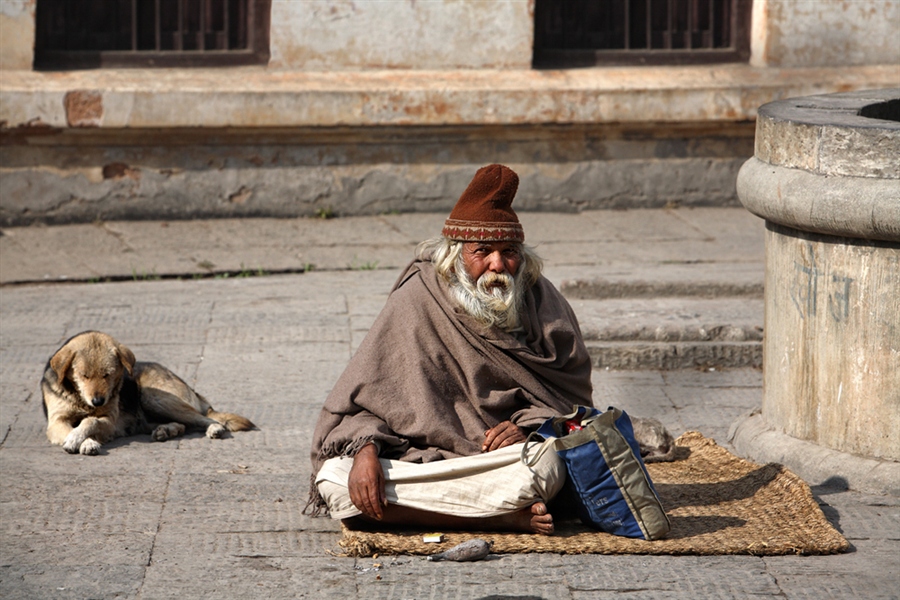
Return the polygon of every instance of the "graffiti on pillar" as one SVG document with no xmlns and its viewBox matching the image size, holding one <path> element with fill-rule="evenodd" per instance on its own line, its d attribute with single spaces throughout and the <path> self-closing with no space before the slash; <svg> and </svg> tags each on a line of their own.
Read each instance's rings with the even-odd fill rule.
<svg viewBox="0 0 900 600">
<path fill-rule="evenodd" d="M 817 302 L 816 303 L 819 274 L 818 270 L 814 265 L 811 267 L 795 262 L 795 267 L 798 271 L 799 277 L 795 279 L 790 291 L 792 301 L 799 311 L 801 318 L 812 317 L 816 316 Z"/>
<path fill-rule="evenodd" d="M 831 278 L 829 289 L 828 300 L 829 311 L 834 320 L 838 322 L 846 321 L 849 317 L 850 296 L 851 286 L 854 280 L 849 277 L 834 274 Z"/>
<path fill-rule="evenodd" d="M 843 322 L 849 318 L 850 300 L 853 278 L 833 273 L 829 275 L 822 272 L 816 264 L 815 251 L 812 244 L 808 244 L 809 260 L 807 265 L 795 261 L 796 276 L 790 288 L 790 297 L 802 318 L 815 317 L 818 309 L 820 295 L 826 298 L 828 314 L 837 322 Z"/>
</svg>

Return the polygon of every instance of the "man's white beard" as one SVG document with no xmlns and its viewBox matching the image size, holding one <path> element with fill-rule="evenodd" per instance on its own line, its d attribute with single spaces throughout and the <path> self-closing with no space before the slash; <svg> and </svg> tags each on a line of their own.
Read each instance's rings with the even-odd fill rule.
<svg viewBox="0 0 900 600">
<path fill-rule="evenodd" d="M 520 326 L 520 313 L 524 299 L 521 277 L 516 277 L 505 273 L 501 274 L 488 271 L 482 274 L 475 283 L 462 266 L 457 265 L 455 281 L 450 284 L 451 295 L 462 310 L 483 324 L 498 327 L 506 331 L 514 330 Z"/>
</svg>

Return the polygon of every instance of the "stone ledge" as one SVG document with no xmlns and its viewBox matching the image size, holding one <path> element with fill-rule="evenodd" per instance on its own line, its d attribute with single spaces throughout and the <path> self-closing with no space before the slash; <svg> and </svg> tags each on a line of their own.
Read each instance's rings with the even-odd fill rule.
<svg viewBox="0 0 900 600">
<path fill-rule="evenodd" d="M 740 297 L 763 298 L 764 288 L 762 281 L 699 281 L 695 280 L 659 281 L 646 281 L 638 280 L 616 281 L 598 278 L 599 279 L 578 279 L 564 280 L 560 285 L 560 289 L 567 298 L 574 299 L 643 298 L 662 298 L 692 296 L 707 297 Z"/>
<path fill-rule="evenodd" d="M 900 182 L 896 179 L 879 179 L 867 177 L 831 177 L 795 168 L 787 168 L 766 163 L 754 157 L 748 160 L 739 171 L 736 185 L 739 198 L 748 211 L 769 221 L 796 229 L 828 235 L 896 242 L 900 240 L 900 220 L 897 216 L 900 205 Z"/>
<path fill-rule="evenodd" d="M 729 342 L 722 341 L 664 342 L 630 341 L 598 341 L 586 340 L 586 344 L 594 369 L 629 370 L 660 370 L 664 371 L 690 369 L 743 368 L 747 367 L 762 368 L 763 361 L 761 341 Z"/>
<path fill-rule="evenodd" d="M 784 465 L 811 485 L 832 485 L 839 484 L 855 491 L 883 495 L 900 496 L 900 463 L 888 460 L 873 459 L 840 452 L 789 436 L 777 431 L 766 422 L 758 409 L 741 417 L 731 425 L 728 437 L 738 454 L 760 463 L 779 463 Z"/>
<path fill-rule="evenodd" d="M 737 65 L 711 66 L 616 68 L 539 71 L 534 70 L 396 71 L 313 73 L 271 71 L 260 68 L 227 69 L 109 70 L 59 72 L 0 71 L 0 128 L 119 129 L 430 126 L 596 123 L 640 124 L 747 121 L 755 119 L 758 107 L 777 98 L 900 85 L 896 64 L 843 68 L 771 69 Z"/>
<path fill-rule="evenodd" d="M 824 175 L 900 179 L 900 163 L 884 159 L 900 154 L 900 120 L 893 116 L 889 107 L 900 102 L 900 88 L 817 96 L 810 96 L 777 101 L 760 107 L 756 134 L 755 155 L 760 161 L 784 167 L 801 169 Z M 877 118 L 862 116 L 864 112 L 878 114 Z"/>
</svg>

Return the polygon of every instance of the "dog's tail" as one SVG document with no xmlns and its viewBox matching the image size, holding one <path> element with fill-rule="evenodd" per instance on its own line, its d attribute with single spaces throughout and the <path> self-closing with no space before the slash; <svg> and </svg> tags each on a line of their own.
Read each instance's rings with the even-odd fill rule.
<svg viewBox="0 0 900 600">
<path fill-rule="evenodd" d="M 216 421 L 224 426 L 227 430 L 232 432 L 239 431 L 245 431 L 255 429 L 257 427 L 248 419 L 239 415 L 231 413 L 218 412 L 211 408 L 207 412 L 206 416 Z"/>
<path fill-rule="evenodd" d="M 673 442 L 669 446 L 667 451 L 663 452 L 662 449 L 656 449 L 652 450 L 646 455 L 642 455 L 642 459 L 644 463 L 671 462 L 675 460 L 676 456 L 677 447 L 673 440 Z"/>
</svg>

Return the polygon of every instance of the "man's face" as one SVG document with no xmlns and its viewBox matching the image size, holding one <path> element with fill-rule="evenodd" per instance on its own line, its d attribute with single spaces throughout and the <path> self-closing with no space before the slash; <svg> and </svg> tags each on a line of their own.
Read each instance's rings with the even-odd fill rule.
<svg viewBox="0 0 900 600">
<path fill-rule="evenodd" d="M 478 281 L 481 276 L 488 272 L 502 274 L 515 275 L 522 261 L 519 244 L 515 242 L 509 241 L 505 242 L 464 242 L 461 254 L 464 266 L 469 277 L 473 282 Z"/>
</svg>

